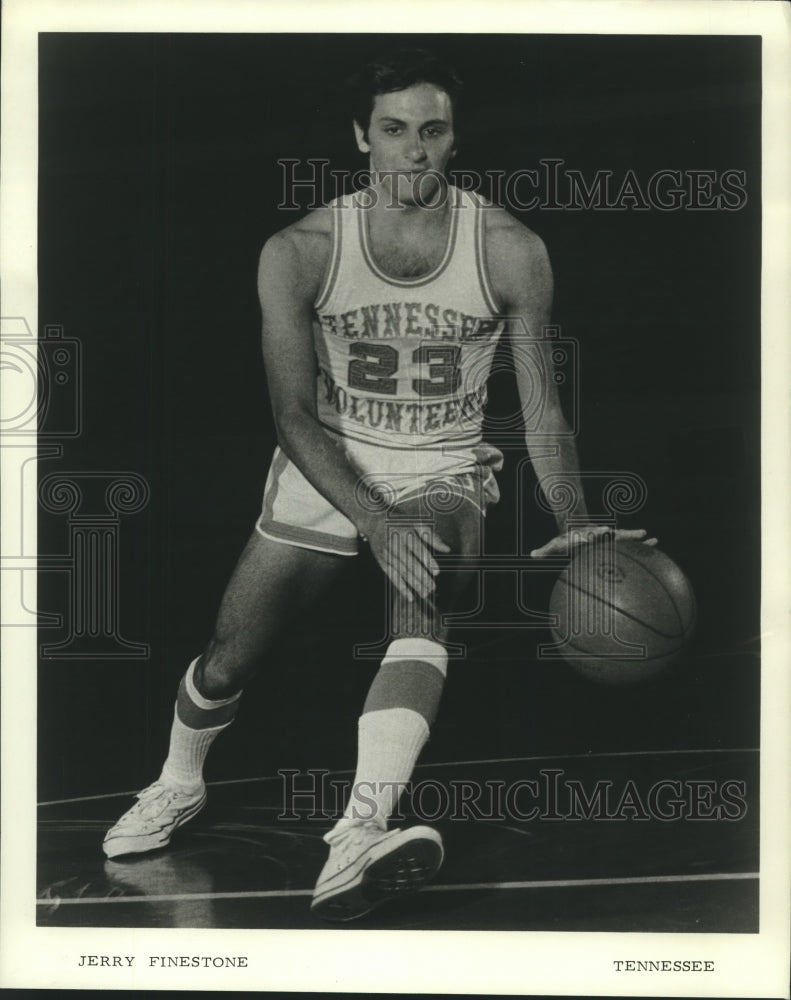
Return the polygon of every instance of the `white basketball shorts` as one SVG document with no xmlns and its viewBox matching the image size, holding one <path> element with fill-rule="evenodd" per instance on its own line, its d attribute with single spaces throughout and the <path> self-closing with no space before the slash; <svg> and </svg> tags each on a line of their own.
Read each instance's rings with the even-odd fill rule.
<svg viewBox="0 0 791 1000">
<path fill-rule="evenodd" d="M 265 486 L 262 511 L 255 528 L 263 536 L 274 541 L 319 551 L 349 556 L 356 555 L 359 549 L 360 535 L 355 525 L 312 486 L 278 446 L 275 451 Z M 400 475 L 388 477 L 364 477 L 359 484 L 358 499 L 362 506 L 372 504 L 368 509 L 380 509 L 377 505 L 398 503 L 419 497 L 427 512 L 450 513 L 463 502 L 472 502 L 484 515 L 488 504 L 499 501 L 499 491 L 494 473 L 502 464 L 502 453 L 490 446 L 482 446 L 484 460 L 471 471 L 426 479 Z"/>
</svg>

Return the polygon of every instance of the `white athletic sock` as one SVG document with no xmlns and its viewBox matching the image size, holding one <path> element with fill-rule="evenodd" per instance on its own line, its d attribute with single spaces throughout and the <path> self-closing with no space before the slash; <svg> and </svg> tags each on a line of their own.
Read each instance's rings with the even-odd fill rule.
<svg viewBox="0 0 791 1000">
<path fill-rule="evenodd" d="M 210 748 L 217 735 L 230 725 L 237 707 L 241 692 L 229 698 L 216 700 L 206 699 L 197 690 L 192 679 L 197 660 L 191 663 L 180 685 L 171 730 L 168 756 L 163 766 L 160 778 L 165 784 L 178 786 L 190 790 L 199 788 L 203 783 L 203 767 Z M 183 718 L 194 724 L 188 725 Z"/>
<path fill-rule="evenodd" d="M 365 713 L 358 720 L 358 756 L 357 767 L 349 802 L 344 814 L 346 820 L 363 821 L 373 819 L 382 829 L 386 829 L 388 819 L 394 811 L 403 788 L 410 779 L 418 757 L 429 736 L 429 727 L 423 716 L 411 709 L 391 708 Z"/>
<path fill-rule="evenodd" d="M 203 768 L 210 748 L 216 737 L 226 726 L 209 729 L 194 730 L 188 727 L 179 719 L 178 715 L 174 713 L 170 737 L 169 753 L 162 769 L 160 780 L 170 786 L 176 785 L 189 789 L 197 789 L 203 782 Z"/>
</svg>

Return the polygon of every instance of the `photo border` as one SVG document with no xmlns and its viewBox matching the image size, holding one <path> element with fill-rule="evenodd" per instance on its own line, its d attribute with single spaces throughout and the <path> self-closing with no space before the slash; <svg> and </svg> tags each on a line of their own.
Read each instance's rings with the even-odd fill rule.
<svg viewBox="0 0 791 1000">
<path fill-rule="evenodd" d="M 762 512 L 761 880 L 760 933 L 747 935 L 513 932 L 365 931 L 364 936 L 336 930 L 242 930 L 50 928 L 35 926 L 36 714 L 36 629 L 4 629 L 2 637 L 2 868 L 0 986 L 11 987 L 377 991 L 453 993 L 678 996 L 788 997 L 789 949 L 789 707 L 789 592 L 791 540 L 789 529 L 789 392 L 791 311 L 789 307 L 791 162 L 786 115 L 790 96 L 789 6 L 733 0 L 603 2 L 451 4 L 426 0 L 374 8 L 362 3 L 333 4 L 167 0 L 161 3 L 96 0 L 7 0 L 3 7 L 2 66 L 2 147 L 0 203 L 3 316 L 23 316 L 37 332 L 37 35 L 38 31 L 300 32 L 309 24 L 311 32 L 402 32 L 412 24 L 424 32 L 447 30 L 449 17 L 454 32 L 761 35 L 763 39 Z M 209 946 L 217 954 L 250 955 L 248 969 L 79 969 L 78 956 L 89 952 L 121 955 L 204 954 Z M 629 975 L 613 971 L 613 960 L 625 957 L 715 960 L 715 972 L 708 974 Z M 3 488 L 3 552 L 8 550 L 24 502 L 7 482 Z"/>
</svg>

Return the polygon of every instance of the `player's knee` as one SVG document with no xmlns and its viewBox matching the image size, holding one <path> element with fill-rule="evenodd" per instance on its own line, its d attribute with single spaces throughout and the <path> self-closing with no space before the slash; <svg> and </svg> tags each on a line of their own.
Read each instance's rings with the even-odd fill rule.
<svg viewBox="0 0 791 1000">
<path fill-rule="evenodd" d="M 196 667 L 196 685 L 205 698 L 216 699 L 230 697 L 241 689 L 257 672 L 258 664 L 254 658 L 240 649 L 230 638 L 216 633 L 209 642 Z"/>
</svg>

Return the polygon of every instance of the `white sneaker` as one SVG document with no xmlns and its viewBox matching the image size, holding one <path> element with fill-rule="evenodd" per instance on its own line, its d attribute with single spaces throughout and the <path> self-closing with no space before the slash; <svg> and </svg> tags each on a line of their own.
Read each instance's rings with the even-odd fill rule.
<svg viewBox="0 0 791 1000">
<path fill-rule="evenodd" d="M 107 832 L 102 846 L 105 854 L 109 859 L 124 854 L 147 852 L 167 845 L 174 831 L 197 814 L 206 802 L 206 790 L 203 783 L 194 793 L 166 785 L 160 781 L 156 781 L 137 795 L 138 802 L 120 818 L 118 822 Z"/>
<path fill-rule="evenodd" d="M 373 820 L 362 823 L 342 823 L 322 838 L 330 845 L 330 854 L 315 887 L 311 910 L 326 920 L 345 921 L 361 916 L 388 899 L 418 891 L 438 871 L 443 859 L 442 840 L 438 832 L 428 827 L 418 826 L 402 830 L 384 831 Z"/>
</svg>

